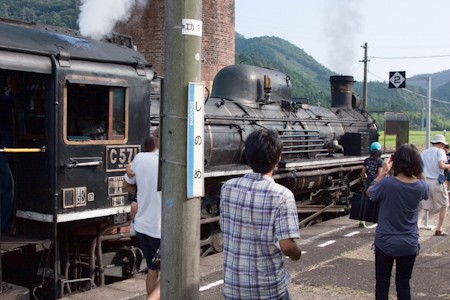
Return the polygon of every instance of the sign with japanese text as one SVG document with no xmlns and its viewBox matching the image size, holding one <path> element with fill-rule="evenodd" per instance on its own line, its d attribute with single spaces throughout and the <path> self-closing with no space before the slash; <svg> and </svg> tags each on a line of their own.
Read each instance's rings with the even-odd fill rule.
<svg viewBox="0 0 450 300">
<path fill-rule="evenodd" d="M 204 84 L 196 83 L 189 83 L 188 100 L 188 113 L 187 136 L 187 198 L 204 197 Z"/>
</svg>

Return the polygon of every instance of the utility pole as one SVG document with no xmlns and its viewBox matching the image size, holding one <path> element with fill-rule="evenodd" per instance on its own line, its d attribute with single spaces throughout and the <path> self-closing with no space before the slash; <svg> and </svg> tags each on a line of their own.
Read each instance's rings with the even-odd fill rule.
<svg viewBox="0 0 450 300">
<path fill-rule="evenodd" d="M 420 99 L 422 100 L 421 117 L 421 129 L 423 132 L 424 128 L 424 124 L 425 120 L 424 116 L 425 106 L 425 100 L 424 98 Z"/>
<path fill-rule="evenodd" d="M 165 7 L 164 22 L 165 33 L 164 40 L 164 75 L 160 130 L 161 138 L 160 160 L 162 192 L 161 283 L 161 299 L 199 299 L 200 225 L 200 198 L 187 199 L 187 141 L 188 87 L 190 82 L 200 83 L 201 79 L 202 0 L 168 0 L 164 2 Z"/>
<path fill-rule="evenodd" d="M 426 134 L 426 139 L 427 149 L 429 148 L 430 144 L 431 124 L 431 78 L 430 76 L 426 78 L 427 80 L 428 85 L 427 94 L 427 115 Z"/>
<path fill-rule="evenodd" d="M 364 63 L 364 70 L 363 89 L 363 111 L 367 111 L 368 96 L 367 85 L 367 67 L 368 61 L 369 61 L 367 56 L 368 48 L 367 41 L 362 47 L 363 49 L 364 47 L 364 59 L 361 61 L 359 61 Z"/>
</svg>

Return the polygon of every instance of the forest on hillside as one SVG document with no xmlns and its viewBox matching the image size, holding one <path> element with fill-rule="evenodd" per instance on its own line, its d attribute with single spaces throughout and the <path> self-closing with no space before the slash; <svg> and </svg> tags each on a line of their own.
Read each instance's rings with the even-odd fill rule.
<svg viewBox="0 0 450 300">
<path fill-rule="evenodd" d="M 32 22 L 66 27 L 74 29 L 78 29 L 77 20 L 79 13 L 80 0 L 2 0 L 0 3 L 0 17 L 19 20 L 27 22 Z"/>
</svg>

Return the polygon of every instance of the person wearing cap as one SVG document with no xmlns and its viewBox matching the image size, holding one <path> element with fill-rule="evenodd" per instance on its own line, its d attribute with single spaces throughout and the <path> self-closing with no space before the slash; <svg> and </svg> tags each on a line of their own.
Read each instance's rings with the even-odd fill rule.
<svg viewBox="0 0 450 300">
<path fill-rule="evenodd" d="M 431 141 L 432 147 L 421 152 L 421 157 L 424 164 L 424 174 L 429 185 L 430 191 L 430 197 L 426 200 L 422 200 L 420 209 L 418 222 L 419 228 L 427 212 L 432 213 L 439 213 L 438 223 L 436 227 L 435 236 L 444 236 L 448 235 L 442 228 L 443 225 L 446 218 L 449 202 L 448 194 L 444 184 L 439 182 L 439 176 L 444 174 L 444 170 L 450 170 L 450 164 L 447 164 L 447 157 L 443 147 L 448 144 L 444 135 L 436 134 Z"/>
<path fill-rule="evenodd" d="M 363 167 L 361 171 L 361 177 L 364 181 L 364 189 L 366 190 L 370 185 L 375 178 L 380 174 L 382 170 L 383 161 L 380 157 L 381 155 L 381 151 L 382 145 L 378 142 L 372 142 L 370 146 L 370 156 L 364 160 Z M 366 228 L 365 221 L 360 221 L 359 226 L 361 228 Z"/>
</svg>

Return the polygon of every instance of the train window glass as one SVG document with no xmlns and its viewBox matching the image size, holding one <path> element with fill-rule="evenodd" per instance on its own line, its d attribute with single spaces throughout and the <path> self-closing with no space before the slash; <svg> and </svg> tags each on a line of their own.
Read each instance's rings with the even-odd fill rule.
<svg viewBox="0 0 450 300">
<path fill-rule="evenodd" d="M 113 114 L 112 135 L 114 137 L 123 138 L 125 135 L 125 90 L 122 88 L 112 88 L 113 106 Z"/>
<path fill-rule="evenodd" d="M 124 87 L 114 87 L 103 85 L 76 83 L 67 82 L 66 109 L 66 137 L 69 142 L 81 142 L 111 140 L 121 140 L 125 139 L 126 91 Z"/>
<path fill-rule="evenodd" d="M 46 119 L 46 101 L 48 90 L 49 79 L 47 75 L 15 71 L 0 70 L 0 127 L 9 132 L 9 142 L 8 147 L 24 145 L 29 145 L 26 141 L 32 140 L 37 141 L 45 138 Z"/>
</svg>

